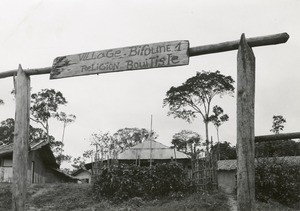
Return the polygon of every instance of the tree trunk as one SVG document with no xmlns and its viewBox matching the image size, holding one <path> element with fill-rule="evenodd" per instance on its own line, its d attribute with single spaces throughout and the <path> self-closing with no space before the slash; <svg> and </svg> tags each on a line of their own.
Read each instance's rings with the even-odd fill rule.
<svg viewBox="0 0 300 211">
<path fill-rule="evenodd" d="M 217 148 L 218 154 L 218 160 L 220 160 L 220 146 L 219 133 L 219 127 L 216 128 L 217 132 L 217 137 L 218 141 L 217 139 L 218 143 L 218 150 Z"/>
<path fill-rule="evenodd" d="M 209 150 L 209 140 L 208 127 L 208 123 L 210 123 L 206 120 L 204 120 L 205 125 L 206 137 L 206 152 L 208 156 Z"/>
</svg>

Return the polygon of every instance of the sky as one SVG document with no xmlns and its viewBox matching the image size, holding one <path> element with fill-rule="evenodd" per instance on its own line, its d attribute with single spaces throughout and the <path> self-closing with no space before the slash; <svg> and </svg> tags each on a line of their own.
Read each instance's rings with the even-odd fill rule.
<svg viewBox="0 0 300 211">
<path fill-rule="evenodd" d="M 24 69 L 50 67 L 56 57 L 72 54 L 152 43 L 180 40 L 189 40 L 191 47 L 236 40 L 244 33 L 247 38 L 287 32 L 291 37 L 285 44 L 252 48 L 256 58 L 255 135 L 269 135 L 272 124 L 272 115 L 283 115 L 287 121 L 284 132 L 299 132 L 300 110 L 300 85 L 300 23 L 300 0 L 235 1 L 169 0 L 113 0 L 109 1 L 91 0 L 43 0 L 13 1 L 5 0 L 0 3 L 0 72 L 17 69 L 20 63 Z M 77 116 L 77 120 L 66 128 L 64 151 L 74 157 L 81 156 L 84 150 L 90 149 L 90 135 L 100 131 L 113 133 L 122 128 L 133 127 L 150 129 L 150 119 L 153 114 L 153 129 L 159 136 L 156 140 L 166 145 L 170 145 L 173 135 L 182 130 L 190 130 L 198 132 L 204 139 L 205 135 L 204 124 L 201 118 L 197 118 L 190 124 L 181 119 L 175 119 L 171 116 L 167 116 L 168 107 L 163 107 L 163 100 L 171 86 L 179 86 L 199 71 L 219 71 L 225 75 L 230 75 L 236 82 L 237 62 L 237 50 L 227 52 L 191 57 L 188 66 L 161 68 L 75 77 L 56 80 L 50 80 L 48 75 L 31 76 L 32 94 L 47 88 L 52 88 L 63 93 L 69 103 L 60 110 Z M 229 121 L 220 126 L 220 139 L 236 145 L 236 95 L 213 99 L 213 104 L 219 104 L 229 116 Z M 6 103 L 0 107 L 0 121 L 14 117 L 15 101 L 10 93 L 13 88 L 13 78 L 0 79 L 0 98 Z M 50 132 L 57 140 L 61 140 L 63 124 L 52 119 L 50 123 Z M 211 124 L 209 132 L 213 140 L 217 140 L 216 131 Z"/>
</svg>

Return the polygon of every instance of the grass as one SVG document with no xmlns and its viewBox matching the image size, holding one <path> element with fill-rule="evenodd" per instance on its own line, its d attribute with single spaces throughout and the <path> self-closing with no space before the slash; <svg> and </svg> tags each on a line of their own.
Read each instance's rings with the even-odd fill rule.
<svg viewBox="0 0 300 211">
<path fill-rule="evenodd" d="M 39 184 L 28 186 L 28 201 L 26 206 L 28 210 L 32 211 L 36 210 L 43 211 L 48 211 L 52 210 L 63 211 L 71 210 L 80 211 L 98 210 L 105 211 L 116 211 L 114 210 L 131 211 L 139 210 L 146 211 L 155 211 L 159 210 L 164 211 L 191 211 L 230 210 L 230 204 L 229 206 L 227 195 L 221 193 L 203 194 L 197 193 L 184 196 L 178 194 L 165 198 L 153 200 L 146 200 L 136 197 L 124 202 L 117 204 L 104 199 L 96 201 L 93 197 L 91 191 L 91 187 L 87 184 L 69 184 L 63 183 L 61 184 Z M 0 183 L 0 211 L 11 210 L 11 184 L 4 183 Z M 257 205 L 257 210 L 270 210 L 274 211 L 279 210 L 292 210 L 275 202 L 269 204 L 258 202 Z"/>
</svg>

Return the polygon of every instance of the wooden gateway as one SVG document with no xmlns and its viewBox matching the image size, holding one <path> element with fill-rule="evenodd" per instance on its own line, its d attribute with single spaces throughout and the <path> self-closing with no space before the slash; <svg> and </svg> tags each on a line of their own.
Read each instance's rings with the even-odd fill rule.
<svg viewBox="0 0 300 211">
<path fill-rule="evenodd" d="M 83 53 L 58 57 L 54 61 L 53 66 L 44 68 L 23 70 L 21 66 L 16 70 L 8 71 L 0 73 L 0 78 L 10 77 L 17 75 L 16 84 L 16 113 L 13 154 L 13 210 L 24 210 L 26 199 L 26 191 L 28 152 L 29 128 L 30 81 L 30 75 L 46 74 L 50 74 L 50 79 L 54 79 L 84 75 L 145 69 L 176 66 L 189 64 L 189 57 L 234 50 L 239 49 L 238 53 L 237 78 L 237 120 L 238 124 L 237 131 L 237 146 L 238 156 L 237 163 L 238 185 L 237 190 L 238 210 L 254 210 L 255 197 L 254 176 L 254 123 L 255 71 L 255 58 L 251 48 L 253 47 L 279 44 L 284 43 L 289 39 L 288 33 L 282 33 L 274 35 L 250 38 L 246 39 L 244 35 L 238 40 L 216 44 L 193 47 L 189 48 L 189 42 L 184 40 L 135 46 Z M 297 138 L 300 138 L 300 133 L 297 133 Z"/>
</svg>

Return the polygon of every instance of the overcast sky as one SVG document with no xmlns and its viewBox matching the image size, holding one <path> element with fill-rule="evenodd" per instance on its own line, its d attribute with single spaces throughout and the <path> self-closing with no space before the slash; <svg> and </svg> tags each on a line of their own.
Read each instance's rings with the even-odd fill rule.
<svg viewBox="0 0 300 211">
<path fill-rule="evenodd" d="M 300 132 L 299 124 L 300 120 L 300 23 L 300 0 L 251 1 L 151 0 L 137 0 L 103 1 L 93 0 L 1 1 L 0 12 L 0 72 L 16 69 L 20 63 L 23 69 L 49 67 L 57 56 L 143 44 L 177 40 L 189 40 L 191 47 L 235 40 L 239 39 L 241 34 L 245 32 L 246 38 L 287 32 L 291 37 L 286 44 L 253 48 L 256 60 L 255 135 L 270 135 L 273 115 L 283 115 L 287 121 L 284 132 Z M 172 67 L 76 77 L 49 81 L 49 75 L 31 76 L 32 93 L 47 88 L 52 88 L 63 93 L 69 103 L 60 110 L 77 116 L 77 121 L 66 128 L 65 143 L 65 152 L 73 156 L 80 156 L 84 150 L 89 149 L 89 139 L 91 134 L 100 131 L 113 133 L 124 127 L 150 128 L 150 116 L 153 115 L 153 128 L 159 135 L 157 141 L 169 145 L 174 134 L 184 129 L 196 131 L 205 137 L 203 121 L 199 118 L 189 125 L 183 120 L 167 116 L 168 108 L 162 106 L 166 93 L 171 86 L 178 86 L 201 70 L 212 71 L 219 70 L 222 74 L 232 76 L 236 81 L 237 63 L 237 51 L 191 57 L 189 66 Z M 231 119 L 220 128 L 221 140 L 236 144 L 236 96 L 217 99 L 213 102 L 223 107 Z M 0 107 L 0 121 L 14 116 L 15 103 L 10 93 L 13 88 L 13 78 L 0 79 L 0 97 L 6 104 Z M 50 132 L 60 141 L 62 133 L 62 124 L 51 120 Z M 215 128 L 211 127 L 210 134 L 216 140 Z"/>
</svg>

